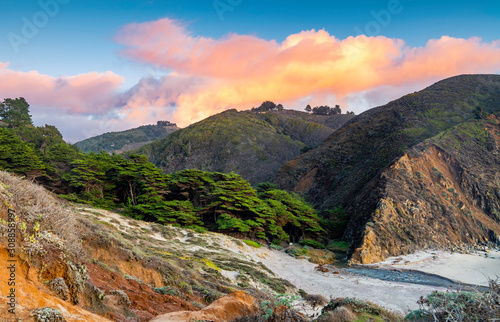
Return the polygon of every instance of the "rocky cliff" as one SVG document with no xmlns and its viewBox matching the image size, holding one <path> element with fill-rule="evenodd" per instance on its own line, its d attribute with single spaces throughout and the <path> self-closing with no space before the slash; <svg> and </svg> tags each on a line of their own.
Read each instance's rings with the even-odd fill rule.
<svg viewBox="0 0 500 322">
<path fill-rule="evenodd" d="M 318 148 L 286 164 L 280 171 L 276 180 L 283 188 L 303 193 L 319 208 L 325 211 L 341 204 L 350 217 L 343 237 L 351 243 L 350 252 L 353 263 L 370 263 L 379 261 L 390 255 L 397 255 L 421 248 L 453 245 L 486 241 L 500 231 L 498 211 L 500 198 L 498 177 L 500 161 L 498 157 L 498 116 L 490 115 L 500 111 L 500 75 L 464 75 L 441 81 L 420 92 L 407 95 L 386 105 L 372 109 L 351 120 L 333 134 Z"/>
</svg>

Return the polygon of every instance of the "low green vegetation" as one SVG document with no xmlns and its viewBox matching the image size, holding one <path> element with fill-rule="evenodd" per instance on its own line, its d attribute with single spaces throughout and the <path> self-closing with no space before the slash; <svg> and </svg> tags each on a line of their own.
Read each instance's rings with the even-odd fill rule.
<svg viewBox="0 0 500 322">
<path fill-rule="evenodd" d="M 248 240 L 243 240 L 246 245 L 247 243 L 247 245 L 255 248 L 259 248 L 263 246 L 261 244 L 254 241 Z"/>
<path fill-rule="evenodd" d="M 435 291 L 419 301 L 420 309 L 413 311 L 406 316 L 405 320 L 414 321 L 492 321 L 498 318 L 500 310 L 500 286 L 497 282 L 490 280 L 489 289 L 483 292 L 462 292 L 459 290 L 452 290 L 445 292 L 441 292 Z"/>
<path fill-rule="evenodd" d="M 321 249 L 313 248 L 309 246 L 303 246 L 299 244 L 294 245 L 286 249 L 286 253 L 297 258 L 302 259 L 307 259 L 311 262 L 319 265 L 332 264 L 337 261 L 335 254 L 329 250 L 325 249 Z"/>
<path fill-rule="evenodd" d="M 327 249 L 334 252 L 347 252 L 348 248 L 349 248 L 349 244 L 343 241 L 330 241 L 328 244 Z"/>
<path fill-rule="evenodd" d="M 300 244 L 306 246 L 312 247 L 318 249 L 323 249 L 326 247 L 323 244 L 314 240 L 310 240 L 306 239 L 301 241 L 300 240 Z"/>
</svg>

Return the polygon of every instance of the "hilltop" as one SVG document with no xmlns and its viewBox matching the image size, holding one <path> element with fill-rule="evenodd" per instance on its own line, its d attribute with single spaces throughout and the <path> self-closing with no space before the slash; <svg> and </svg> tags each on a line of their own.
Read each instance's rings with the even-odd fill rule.
<svg viewBox="0 0 500 322">
<path fill-rule="evenodd" d="M 463 75 L 441 81 L 427 88 L 368 111 L 352 119 L 334 133 L 319 147 L 284 165 L 275 180 L 282 188 L 301 193 L 328 217 L 332 226 L 345 228 L 343 238 L 351 243 L 350 250 L 353 262 L 367 263 L 380 261 L 390 255 L 398 255 L 422 248 L 471 244 L 493 240 L 500 231 L 500 193 L 497 175 L 500 171 L 498 151 L 500 99 L 500 75 Z M 330 210 L 342 205 L 347 218 L 339 218 Z"/>
<path fill-rule="evenodd" d="M 286 162 L 298 156 L 303 152 L 318 146 L 340 126 L 353 117 L 352 115 L 314 115 L 303 112 L 286 110 L 261 113 L 245 111 L 228 110 L 191 125 L 170 135 L 163 139 L 129 152 L 132 153 L 146 155 L 151 162 L 168 173 L 174 172 L 185 169 L 197 169 L 205 171 L 213 171 L 226 173 L 234 171 L 253 184 L 270 180 L 274 177 L 278 169 Z"/>
<path fill-rule="evenodd" d="M 74 144 L 84 152 L 99 152 L 104 151 L 108 153 L 121 153 L 135 149 L 152 142 L 158 140 L 165 138 L 168 135 L 180 129 L 176 124 L 165 121 L 158 121 L 156 125 L 146 125 L 120 132 L 110 132 L 83 140 Z"/>
</svg>

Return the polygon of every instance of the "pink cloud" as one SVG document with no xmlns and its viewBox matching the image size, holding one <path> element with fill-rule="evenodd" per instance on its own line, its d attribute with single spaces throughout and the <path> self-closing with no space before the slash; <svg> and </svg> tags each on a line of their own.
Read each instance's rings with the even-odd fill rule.
<svg viewBox="0 0 500 322">
<path fill-rule="evenodd" d="M 25 97 L 29 103 L 33 105 L 42 106 L 47 110 L 62 112 L 72 114 L 103 114 L 112 109 L 117 89 L 124 80 L 123 77 L 117 75 L 109 71 L 104 73 L 91 72 L 74 76 L 69 76 L 55 77 L 41 74 L 36 71 L 25 72 L 17 71 L 8 68 L 10 64 L 0 62 L 0 98 Z"/>
<path fill-rule="evenodd" d="M 151 22 L 127 25 L 118 33 L 116 40 L 127 47 L 121 53 L 132 60 L 154 65 L 181 75 L 203 79 L 203 86 L 188 87 L 180 94 L 170 98 L 178 108 L 172 115 L 175 121 L 184 126 L 230 107 L 246 109 L 267 99 L 283 102 L 297 101 L 309 96 L 312 102 L 319 98 L 335 96 L 342 103 L 357 93 L 366 94 L 376 88 L 393 93 L 405 92 L 405 88 L 414 88 L 416 84 L 427 85 L 436 80 L 463 73 L 492 73 L 500 71 L 500 42 L 487 43 L 478 38 L 461 39 L 446 37 L 431 40 L 423 47 L 411 48 L 399 39 L 359 36 L 339 40 L 324 30 L 310 30 L 290 35 L 281 43 L 248 35 L 229 34 L 219 39 L 215 39 L 192 35 L 184 24 L 167 18 Z M 162 99 L 147 95 L 141 98 L 140 106 L 148 102 L 160 109 Z M 135 103 L 129 102 L 126 108 L 135 109 Z M 365 95 L 368 99 L 375 95 Z"/>
<path fill-rule="evenodd" d="M 10 69 L 8 63 L 0 62 L 0 98 L 24 96 L 32 106 L 43 107 L 44 117 L 57 111 L 62 121 L 64 115 L 74 115 L 81 119 L 89 115 L 100 116 L 102 124 L 95 131 L 127 125 L 152 123 L 159 119 L 169 119 L 183 127 L 228 108 L 249 109 L 267 99 L 282 103 L 287 107 L 303 108 L 307 104 L 341 104 L 344 110 L 353 110 L 359 113 L 367 108 L 384 103 L 406 93 L 422 88 L 440 79 L 464 73 L 495 73 L 500 71 L 500 41 L 486 42 L 478 38 L 460 39 L 445 36 L 430 40 L 423 47 L 409 47 L 403 40 L 378 37 L 361 36 L 338 39 L 324 30 L 309 30 L 290 35 L 281 42 L 263 39 L 253 35 L 229 34 L 218 39 L 193 35 L 184 23 L 166 18 L 156 21 L 127 25 L 118 32 L 115 40 L 125 46 L 121 53 L 129 59 L 168 71 L 168 75 L 158 79 L 146 78 L 124 93 L 117 92 L 124 78 L 109 71 L 103 73 L 93 72 L 72 76 L 55 77 L 41 74 L 37 71 L 23 72 Z"/>
</svg>

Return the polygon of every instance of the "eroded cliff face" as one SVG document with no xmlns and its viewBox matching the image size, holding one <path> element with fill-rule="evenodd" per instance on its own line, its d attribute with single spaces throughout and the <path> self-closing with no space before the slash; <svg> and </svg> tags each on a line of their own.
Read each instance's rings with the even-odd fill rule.
<svg viewBox="0 0 500 322">
<path fill-rule="evenodd" d="M 353 239 L 353 245 L 357 246 L 352 252 L 351 262 L 364 264 L 382 261 L 389 256 L 404 254 L 420 249 L 482 243 L 489 241 L 497 242 L 495 237 L 500 233 L 500 125 L 500 118 L 490 114 L 487 120 L 476 120 L 464 123 L 450 130 L 417 145 L 383 171 L 372 186 L 371 192 L 365 191 L 357 198 L 362 208 L 363 198 L 377 190 L 379 197 L 374 211 L 368 216 L 362 213 L 355 213 L 345 234 Z"/>
</svg>

